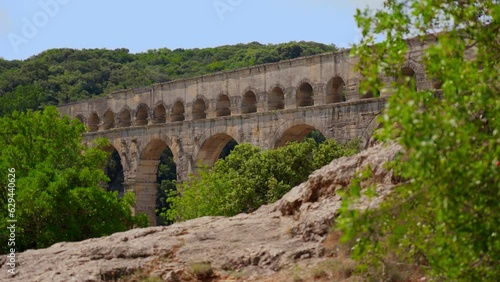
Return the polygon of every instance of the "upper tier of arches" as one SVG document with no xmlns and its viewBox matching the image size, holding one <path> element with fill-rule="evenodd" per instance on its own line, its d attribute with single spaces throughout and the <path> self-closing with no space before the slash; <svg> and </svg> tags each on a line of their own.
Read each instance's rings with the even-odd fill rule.
<svg viewBox="0 0 500 282">
<path fill-rule="evenodd" d="M 164 123 L 201 120 L 211 118 L 226 117 L 272 111 L 276 111 L 347 102 L 351 100 L 368 99 L 373 97 L 372 93 L 359 93 L 359 88 L 347 85 L 346 81 L 341 75 L 335 75 L 323 82 L 314 82 L 308 79 L 303 79 L 296 85 L 283 85 L 278 83 L 273 85 L 266 90 L 248 87 L 240 93 L 226 93 L 222 92 L 213 99 L 209 99 L 202 95 L 197 95 L 190 102 L 178 98 L 171 105 L 158 100 L 155 105 L 148 105 L 140 102 L 135 108 L 130 108 L 126 105 L 114 110 L 108 108 L 103 112 L 91 111 L 86 114 L 79 113 L 75 117 L 88 126 L 90 132 L 110 130 L 116 128 L 125 128 L 133 126 L 141 126 Z M 401 69 L 402 77 L 397 80 L 415 86 L 416 71 L 409 65 Z M 405 76 L 410 78 L 404 80 Z"/>
</svg>

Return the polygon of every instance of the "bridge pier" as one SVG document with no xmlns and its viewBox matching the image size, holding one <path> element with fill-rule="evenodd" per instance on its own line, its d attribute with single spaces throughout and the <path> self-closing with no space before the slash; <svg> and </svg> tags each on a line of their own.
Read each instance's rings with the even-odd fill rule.
<svg viewBox="0 0 500 282">
<path fill-rule="evenodd" d="M 132 190 L 136 197 L 136 203 L 134 213 L 145 213 L 148 217 L 152 226 L 156 226 L 156 204 L 157 186 L 157 182 L 136 182 L 132 184 L 133 189 Z"/>
<path fill-rule="evenodd" d="M 284 90 L 284 101 L 285 99 L 284 108 L 287 109 L 293 109 L 297 108 L 296 103 L 296 96 L 295 98 L 296 93 L 296 89 L 293 87 L 289 87 Z"/>
</svg>

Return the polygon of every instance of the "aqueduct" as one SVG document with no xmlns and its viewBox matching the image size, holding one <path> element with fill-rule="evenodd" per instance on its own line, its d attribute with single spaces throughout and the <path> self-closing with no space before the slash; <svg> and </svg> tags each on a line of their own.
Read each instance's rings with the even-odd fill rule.
<svg viewBox="0 0 500 282">
<path fill-rule="evenodd" d="M 358 137 L 367 142 L 377 125 L 375 118 L 383 108 L 389 91 L 382 89 L 380 99 L 372 98 L 370 93 L 359 94 L 360 75 L 353 70 L 358 58 L 350 57 L 348 51 L 299 58 L 285 61 L 157 84 L 146 88 L 125 90 L 112 93 L 107 96 L 58 107 L 60 114 L 79 119 L 90 128 L 83 140 L 87 142 L 98 137 L 107 137 L 120 156 L 124 171 L 124 186 L 136 194 L 136 212 L 145 212 L 155 224 L 156 174 L 160 156 L 167 147 L 172 151 L 177 168 L 177 177 L 181 180 L 194 171 L 199 163 L 213 164 L 226 144 L 232 139 L 239 143 L 247 142 L 265 149 L 273 148 L 284 145 L 289 141 L 301 140 L 315 128 L 327 138 L 332 138 L 342 142 Z M 406 65 L 402 70 L 403 74 L 414 78 L 419 89 L 432 88 L 431 82 L 427 80 L 423 66 L 419 63 L 425 44 L 416 39 L 408 40 L 410 48 Z M 383 78 L 388 84 L 394 78 Z"/>
</svg>

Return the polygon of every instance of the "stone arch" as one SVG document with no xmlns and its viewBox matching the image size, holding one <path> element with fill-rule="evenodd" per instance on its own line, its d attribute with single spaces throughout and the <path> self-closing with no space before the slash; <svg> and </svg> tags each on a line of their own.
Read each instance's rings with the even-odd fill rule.
<svg viewBox="0 0 500 282">
<path fill-rule="evenodd" d="M 266 145 L 266 149 L 273 149 L 278 147 L 277 144 L 283 141 L 281 140 L 283 136 L 290 136 L 287 134 L 296 132 L 301 127 L 308 132 L 302 132 L 304 137 L 308 135 L 312 130 L 318 130 L 326 139 L 330 139 L 334 137 L 333 133 L 328 127 L 326 123 L 321 120 L 317 119 L 310 120 L 302 119 L 292 119 L 283 121 L 275 131 L 274 136 L 270 137 L 268 142 Z M 285 145 L 287 141 L 294 141 L 301 140 L 304 138 L 297 137 L 297 140 L 285 140 Z M 289 131 L 292 127 L 294 130 Z"/>
<path fill-rule="evenodd" d="M 121 162 L 123 163 L 125 162 L 124 158 L 123 160 L 122 149 L 120 145 L 121 139 L 119 138 L 115 138 L 117 139 L 110 139 L 110 144 L 102 149 L 107 152 L 110 153 L 111 153 L 115 150 L 119 153 L 121 158 Z"/>
<path fill-rule="evenodd" d="M 269 92 L 268 99 L 268 110 L 277 110 L 284 109 L 285 101 L 285 96 L 284 91 L 282 87 L 278 85 L 274 86 L 274 88 L 273 86 Z"/>
<path fill-rule="evenodd" d="M 230 116 L 231 114 L 231 110 L 230 108 L 231 104 L 228 95 L 224 94 L 220 94 L 217 99 L 216 108 L 216 115 L 217 117 L 226 116 Z"/>
<path fill-rule="evenodd" d="M 377 96 L 380 96 L 380 91 L 379 89 L 375 89 L 376 93 L 375 92 L 374 94 L 373 90 L 369 90 L 364 93 L 359 93 L 361 99 L 365 99 L 374 98 L 375 96 L 375 94 L 377 94 Z M 360 83 L 358 86 L 358 88 L 360 84 L 361 86 L 361 80 Z M 360 91 L 362 90 L 360 89 L 359 89 Z"/>
<path fill-rule="evenodd" d="M 368 91 L 363 94 L 361 96 L 362 99 L 366 99 L 373 98 L 375 97 L 373 93 L 373 91 Z"/>
<path fill-rule="evenodd" d="M 432 89 L 437 90 L 441 90 L 442 88 L 442 81 L 438 79 L 434 79 L 431 81 Z"/>
<path fill-rule="evenodd" d="M 408 68 L 412 70 L 414 73 L 415 74 L 425 72 L 421 65 L 411 61 L 405 61 L 402 66 L 402 69 Z"/>
<path fill-rule="evenodd" d="M 115 115 L 112 111 L 108 109 L 104 114 L 103 117 L 103 130 L 107 130 L 111 129 L 115 127 Z"/>
<path fill-rule="evenodd" d="M 142 161 L 147 161 L 154 160 L 159 162 L 160 157 L 164 150 L 168 148 L 172 151 L 176 165 L 178 165 L 178 147 L 168 136 L 164 134 L 155 135 L 148 139 L 144 141 L 148 141 L 145 146 L 140 149 L 140 156 L 138 165 L 137 170 L 147 171 L 148 170 L 140 167 Z M 152 179 L 156 182 L 156 178 L 148 178 L 153 176 L 149 174 L 143 174 L 141 175 L 136 175 L 136 179 L 138 177 L 143 180 Z"/>
<path fill-rule="evenodd" d="M 81 114 L 77 114 L 79 115 L 76 115 L 75 119 L 79 120 L 82 124 L 85 124 L 85 120 L 83 115 Z"/>
<path fill-rule="evenodd" d="M 437 99 L 438 98 L 442 99 L 443 95 L 442 88 L 442 81 L 436 78 L 435 78 L 431 80 L 431 89 L 434 93 L 434 95 Z"/>
<path fill-rule="evenodd" d="M 254 90 L 247 90 L 243 95 L 241 102 L 241 113 L 244 114 L 253 113 L 257 112 L 257 97 Z"/>
<path fill-rule="evenodd" d="M 104 170 L 105 174 L 110 178 L 110 182 L 107 182 L 105 186 L 107 191 L 118 191 L 118 197 L 122 197 L 125 191 L 124 186 L 124 179 L 125 181 L 124 172 L 124 165 L 123 167 L 124 161 L 122 155 L 119 149 L 111 144 L 102 149 L 109 153 L 107 158 L 106 163 Z M 110 161 L 116 161 L 114 155 L 115 153 L 119 160 L 119 164 L 113 164 L 110 167 Z"/>
<path fill-rule="evenodd" d="M 140 167 L 142 161 L 152 161 L 150 160 L 159 161 L 160 157 L 164 150 L 168 147 L 173 151 L 171 148 L 170 140 L 165 141 L 165 140 L 158 138 L 152 138 L 141 151 L 139 165 L 137 169 L 138 173 L 142 168 L 142 172 L 148 172 L 148 170 L 143 167 Z M 154 174 L 148 173 L 141 174 L 136 176 L 137 179 L 146 180 L 151 180 L 156 181 L 156 170 Z"/>
<path fill-rule="evenodd" d="M 138 105 L 135 116 L 136 117 L 135 121 L 135 125 L 139 126 L 143 126 L 148 124 L 149 113 L 149 109 L 147 105 L 143 103 L 142 103 Z"/>
<path fill-rule="evenodd" d="M 380 111 L 370 122 L 367 126 L 363 131 L 360 137 L 361 137 L 361 148 L 365 148 L 365 149 L 372 146 L 373 144 L 373 135 L 376 130 L 382 127 L 382 124 L 378 122 L 378 119 L 380 115 Z"/>
<path fill-rule="evenodd" d="M 300 124 L 292 126 L 285 130 L 281 135 L 275 142 L 273 145 L 275 149 L 276 148 L 284 146 L 289 142 L 300 141 L 304 139 L 309 133 L 316 129 L 319 130 L 313 126 L 308 124 L 303 123 L 305 124 Z M 324 135 L 323 132 L 319 131 Z"/>
<path fill-rule="evenodd" d="M 154 118 L 153 122 L 156 124 L 165 123 L 166 121 L 166 108 L 161 102 L 157 104 L 154 110 L 153 118 Z"/>
<path fill-rule="evenodd" d="M 97 113 L 93 112 L 94 113 L 91 113 L 88 119 L 88 123 L 87 123 L 90 132 L 94 132 L 98 131 L 100 122 L 100 119 Z"/>
<path fill-rule="evenodd" d="M 200 164 L 212 166 L 218 160 L 219 156 L 226 145 L 233 139 L 239 143 L 237 139 L 226 133 L 217 133 L 213 135 L 202 141 L 202 144 L 196 156 L 196 166 Z"/>
<path fill-rule="evenodd" d="M 402 78 L 403 79 L 402 83 L 405 83 L 407 87 L 412 89 L 413 90 L 417 90 L 416 85 L 416 73 L 414 69 L 408 66 L 404 66 L 406 67 L 401 68 L 401 72 Z M 405 81 L 408 77 L 409 79 L 406 83 Z"/>
<path fill-rule="evenodd" d="M 185 107 L 183 101 L 179 100 L 177 100 L 174 104 L 172 108 L 171 119 L 172 122 L 183 121 L 185 120 Z"/>
<path fill-rule="evenodd" d="M 199 97 L 193 102 L 192 107 L 192 119 L 195 120 L 206 119 L 207 111 L 207 106 L 205 101 L 203 98 Z"/>
<path fill-rule="evenodd" d="M 117 127 L 121 128 L 126 127 L 130 127 L 132 123 L 131 115 L 130 110 L 128 107 L 123 107 L 118 116 L 118 120 L 119 120 Z"/>
<path fill-rule="evenodd" d="M 296 95 L 296 106 L 299 107 L 313 106 L 314 104 L 314 97 L 313 99 L 314 93 L 312 83 L 308 82 L 310 81 L 302 81 L 297 88 Z"/>
<path fill-rule="evenodd" d="M 172 148 L 172 142 L 168 139 L 164 140 L 159 138 L 154 138 L 140 151 L 140 158 L 137 167 L 134 189 L 136 196 L 136 213 L 142 212 L 146 213 L 151 222 L 151 225 L 156 225 L 156 204 L 157 186 L 156 182 L 158 166 L 163 151 L 168 147 L 173 153 L 176 166 L 178 166 L 176 152 Z"/>
<path fill-rule="evenodd" d="M 336 76 L 329 80 L 327 84 L 327 91 L 326 102 L 327 104 L 343 102 L 346 101 L 345 84 L 344 80 L 339 76 Z"/>
<path fill-rule="evenodd" d="M 405 76 L 411 77 L 414 81 L 415 85 L 415 90 L 418 90 L 420 88 L 426 88 L 426 86 L 424 85 L 419 84 L 419 80 L 420 82 L 425 81 L 427 81 L 427 77 L 425 67 L 424 65 L 418 62 L 412 61 L 406 61 L 403 65 L 401 69 L 401 71 L 404 77 Z M 430 79 L 428 83 L 428 87 L 432 87 L 432 79 Z"/>
<path fill-rule="evenodd" d="M 414 77 L 416 73 L 415 73 L 414 69 L 408 66 L 406 66 L 401 68 L 401 72 L 403 76 L 412 77 Z"/>
</svg>

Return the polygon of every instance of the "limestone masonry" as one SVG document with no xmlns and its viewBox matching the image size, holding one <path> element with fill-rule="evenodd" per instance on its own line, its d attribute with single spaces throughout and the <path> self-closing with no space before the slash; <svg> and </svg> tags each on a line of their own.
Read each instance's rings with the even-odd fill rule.
<svg viewBox="0 0 500 282">
<path fill-rule="evenodd" d="M 124 171 L 126 189 L 134 191 L 136 195 L 136 212 L 145 212 L 155 224 L 156 174 L 160 156 L 168 146 L 173 153 L 179 180 L 185 179 L 189 173 L 193 173 L 200 163 L 213 164 L 226 144 L 232 139 L 240 143 L 247 142 L 265 149 L 279 147 L 290 141 L 300 140 L 316 128 L 326 137 L 342 142 L 355 138 L 361 138 L 366 145 L 377 126 L 376 117 L 384 107 L 386 98 L 390 93 L 389 88 L 381 89 L 381 99 L 372 98 L 371 93 L 358 93 L 361 76 L 353 70 L 358 58 L 350 57 L 348 51 L 311 56 L 186 79 L 157 84 L 146 88 L 125 90 L 112 93 L 105 97 L 59 106 L 59 113 L 80 119 L 91 131 L 83 136 L 85 143 L 102 136 L 108 138 L 120 156 Z M 402 70 L 403 74 L 415 78 L 417 89 L 431 89 L 433 84 L 426 78 L 424 67 L 419 63 L 425 43 L 413 39 L 408 41 L 410 48 L 407 62 Z M 388 84 L 395 78 L 387 77 L 383 80 Z"/>
</svg>

